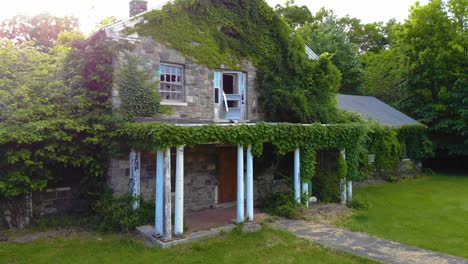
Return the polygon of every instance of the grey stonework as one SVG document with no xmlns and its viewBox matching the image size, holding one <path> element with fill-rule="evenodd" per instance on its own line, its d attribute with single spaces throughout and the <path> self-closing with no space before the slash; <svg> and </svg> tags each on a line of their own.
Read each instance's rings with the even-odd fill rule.
<svg viewBox="0 0 468 264">
<path fill-rule="evenodd" d="M 218 147 L 215 145 L 200 145 L 191 148 L 186 147 L 184 153 L 184 208 L 194 210 L 211 207 L 215 205 L 216 201 L 216 187 L 219 175 L 217 166 L 218 156 Z M 155 200 L 156 152 L 142 152 L 141 157 L 140 186 L 142 198 L 145 200 Z M 129 162 L 128 160 L 112 160 L 108 178 L 108 184 L 114 190 L 114 194 L 119 195 L 130 194 Z M 268 170 L 260 175 L 256 175 L 254 179 L 254 197 L 256 201 L 263 199 L 270 193 L 275 191 L 282 186 L 281 182 L 278 182 L 273 179 L 273 170 Z M 172 150 L 171 168 L 173 180 L 175 175 L 175 150 Z M 236 158 L 231 162 L 237 163 Z"/>
<path fill-rule="evenodd" d="M 185 148 L 184 158 L 184 208 L 194 210 L 211 207 L 215 204 L 216 168 L 216 163 L 217 155 L 215 145 L 207 145 L 205 146 L 199 146 L 192 148 Z M 155 200 L 156 155 L 156 152 L 143 152 L 141 156 L 140 187 L 143 200 Z M 108 183 L 116 195 L 124 195 L 130 193 L 130 179 L 128 171 L 129 165 L 129 160 L 112 160 L 110 172 L 108 176 Z M 171 168 L 174 179 L 175 173 L 175 151 L 172 151 Z"/>
<path fill-rule="evenodd" d="M 172 110 L 170 114 L 158 114 L 152 117 L 146 117 L 141 120 L 156 122 L 160 121 L 183 122 L 217 122 L 224 121 L 218 119 L 217 110 L 223 106 L 215 104 L 214 71 L 226 71 L 233 70 L 221 65 L 215 69 L 210 69 L 194 62 L 193 58 L 186 58 L 181 53 L 147 37 L 138 37 L 133 40 L 118 35 L 108 36 L 115 41 L 126 42 L 132 42 L 132 48 L 127 52 L 138 58 L 140 63 L 139 70 L 144 70 L 152 74 L 155 82 L 159 81 L 158 71 L 161 63 L 180 65 L 184 70 L 184 102 L 180 104 L 168 104 Z M 185 149 L 184 208 L 189 209 L 197 209 L 209 207 L 215 204 L 215 193 L 217 181 L 217 151 L 215 145 L 206 145 Z M 256 79 L 256 68 L 249 62 L 244 62 L 239 69 L 246 74 L 246 82 L 245 119 L 252 122 L 261 121 L 264 115 L 261 113 L 258 100 L 258 94 L 255 87 Z M 151 152 L 141 153 L 140 189 L 143 199 L 148 200 L 155 199 L 156 152 Z M 111 159 L 108 174 L 108 184 L 113 190 L 116 195 L 128 194 L 130 190 L 129 163 L 128 159 L 120 160 Z M 125 63 L 125 56 L 122 52 L 114 62 L 114 79 L 117 79 L 119 70 Z M 112 96 L 113 109 L 118 109 L 122 103 L 117 87 L 113 87 Z M 268 186 L 268 180 L 259 180 L 259 186 Z M 262 196 L 264 192 L 259 191 L 254 184 L 255 192 Z M 175 156 L 172 165 L 173 175 L 175 166 Z M 163 101 L 163 106 L 167 103 Z"/>
<path fill-rule="evenodd" d="M 182 66 L 184 70 L 184 86 L 185 90 L 184 101 L 179 104 L 167 103 L 163 101 L 162 104 L 170 105 L 172 112 L 171 114 L 159 114 L 153 117 L 151 121 L 158 121 L 169 120 L 177 122 L 177 120 L 187 120 L 195 122 L 200 121 L 220 121 L 215 115 L 215 107 L 214 71 L 226 71 L 233 70 L 221 65 L 215 69 L 210 69 L 193 61 L 193 59 L 184 57 L 181 53 L 173 49 L 167 47 L 147 37 L 139 37 L 139 41 L 135 42 L 132 49 L 129 53 L 137 57 L 141 63 L 140 70 L 145 70 L 151 73 L 154 77 L 154 81 L 158 81 L 159 76 L 157 76 L 161 63 L 172 64 Z M 246 120 L 253 121 L 261 121 L 263 116 L 260 110 L 258 99 L 258 94 L 255 87 L 256 71 L 255 67 L 249 62 L 244 62 L 241 66 L 241 71 L 245 73 L 247 77 L 246 96 Z M 120 107 L 121 101 L 116 87 L 114 87 L 112 92 L 113 106 L 116 110 Z M 115 62 L 115 74 L 114 78 L 118 78 L 119 69 L 125 63 L 123 52 Z"/>
</svg>

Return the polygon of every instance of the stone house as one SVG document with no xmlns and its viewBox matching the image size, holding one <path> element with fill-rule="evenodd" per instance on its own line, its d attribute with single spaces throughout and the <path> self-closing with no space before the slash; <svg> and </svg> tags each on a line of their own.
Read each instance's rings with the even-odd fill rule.
<svg viewBox="0 0 468 264">
<path fill-rule="evenodd" d="M 181 146 L 164 151 L 137 152 L 133 150 L 128 159 L 119 160 L 111 159 L 107 182 L 117 196 L 132 193 L 141 195 L 143 200 L 156 200 L 156 235 L 162 235 L 163 226 L 160 214 L 163 206 L 175 211 L 175 234 L 182 234 L 180 219 L 183 212 L 237 204 L 238 208 L 237 218 L 239 223 L 243 221 L 244 205 L 237 197 L 243 197 L 246 188 L 247 217 L 253 220 L 253 201 L 264 196 L 276 187 L 272 173 L 262 173 L 253 177 L 250 147 L 211 144 L 192 147 Z M 252 63 L 245 60 L 239 69 L 234 70 L 221 65 L 212 70 L 195 62 L 190 58 L 184 56 L 178 51 L 159 43 L 152 38 L 123 34 L 121 30 L 139 23 L 147 9 L 147 1 L 133 0 L 130 3 L 130 19 L 113 24 L 105 29 L 107 39 L 118 42 L 130 42 L 133 46 L 131 53 L 137 57 L 141 63 L 141 67 L 154 73 L 154 81 L 159 81 L 159 90 L 162 100 L 161 104 L 172 107 L 172 114 L 160 114 L 154 117 L 143 118 L 142 122 L 165 122 L 183 126 L 196 126 L 206 124 L 212 124 L 224 126 L 241 124 L 252 124 L 262 120 L 263 114 L 258 103 L 258 94 L 255 88 L 256 70 Z M 112 93 L 113 108 L 119 108 L 122 102 L 116 87 Z M 164 170 L 169 170 L 170 182 L 159 182 L 159 177 L 168 177 Z M 244 184 L 244 152 L 247 157 L 247 176 Z M 123 60 L 117 59 L 115 63 L 118 69 Z M 184 190 L 178 193 L 178 187 Z"/>
</svg>

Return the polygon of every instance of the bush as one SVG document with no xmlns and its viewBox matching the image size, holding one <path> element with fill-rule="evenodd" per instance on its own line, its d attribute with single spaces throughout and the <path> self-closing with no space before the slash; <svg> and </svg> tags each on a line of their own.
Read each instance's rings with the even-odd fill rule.
<svg viewBox="0 0 468 264">
<path fill-rule="evenodd" d="M 316 175 L 312 179 L 312 195 L 317 197 L 318 200 L 325 203 L 332 203 L 340 201 L 340 179 L 338 175 L 338 168 L 337 159 L 340 155 L 335 151 L 319 151 L 317 157 Z"/>
<path fill-rule="evenodd" d="M 94 223 L 92 218 L 88 216 L 76 215 L 59 214 L 57 215 L 45 216 L 34 220 L 32 227 L 34 230 L 43 231 L 53 228 L 62 228 L 81 227 L 85 228 L 92 227 Z"/>
<path fill-rule="evenodd" d="M 266 198 L 264 202 L 264 210 L 268 213 L 274 215 L 288 218 L 293 219 L 300 219 L 300 212 L 302 205 L 296 202 L 294 198 L 294 193 L 290 191 L 288 192 L 277 192 L 269 194 Z"/>
<path fill-rule="evenodd" d="M 365 210 L 370 206 L 367 203 L 354 198 L 352 201 L 347 203 L 347 205 L 350 209 L 351 208 L 359 210 Z"/>
<path fill-rule="evenodd" d="M 138 226 L 148 223 L 154 219 L 154 206 L 147 202 L 140 201 L 140 207 L 134 211 L 132 204 L 136 200 L 130 195 L 119 197 L 115 197 L 110 193 L 106 193 L 95 204 L 94 208 L 96 215 L 97 229 L 102 232 L 116 231 L 123 232 L 131 232 Z"/>
</svg>

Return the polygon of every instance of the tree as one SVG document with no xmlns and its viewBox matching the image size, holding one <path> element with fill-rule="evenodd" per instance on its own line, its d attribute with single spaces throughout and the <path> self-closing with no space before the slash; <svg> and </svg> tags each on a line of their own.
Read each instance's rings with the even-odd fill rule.
<svg viewBox="0 0 468 264">
<path fill-rule="evenodd" d="M 340 92 L 351 94 L 355 94 L 359 93 L 361 69 L 358 59 L 358 46 L 350 42 L 344 26 L 340 24 L 338 19 L 331 10 L 322 9 L 314 16 L 312 23 L 308 24 L 301 28 L 296 30 L 296 33 L 302 37 L 305 40 L 306 44 L 319 54 L 327 52 L 333 54 L 332 61 L 340 71 L 342 76 L 342 80 L 340 86 Z"/>
<path fill-rule="evenodd" d="M 287 0 L 284 7 L 278 4 L 275 8 L 278 14 L 283 17 L 290 26 L 295 29 L 296 28 L 301 27 L 312 21 L 313 17 L 309 9 L 305 6 L 299 6 L 295 5 L 295 0 Z"/>
<path fill-rule="evenodd" d="M 398 49 L 394 48 L 388 50 L 384 49 L 377 53 L 371 52 L 361 55 L 360 59 L 363 66 L 362 83 L 361 93 L 367 95 L 374 96 L 394 106 L 398 106 L 398 103 L 405 99 L 407 86 L 406 76 L 408 69 L 405 57 Z"/>
<path fill-rule="evenodd" d="M 405 75 L 406 82 L 405 97 L 397 103 L 402 110 L 429 126 L 430 135 L 434 141 L 439 155 L 448 155 L 453 157 L 458 155 L 467 156 L 468 152 L 466 137 L 468 131 L 467 108 L 468 88 L 467 84 L 468 74 L 467 70 L 466 41 L 466 23 L 467 9 L 466 0 L 453 0 L 447 5 L 440 0 L 432 0 L 426 5 L 415 4 L 411 9 L 411 13 L 408 19 L 396 32 L 397 41 L 394 48 L 400 49 L 408 63 L 408 69 Z"/>
<path fill-rule="evenodd" d="M 0 38 L 7 39 L 15 43 L 33 42 L 38 46 L 47 48 L 51 48 L 56 40 L 59 34 L 64 31 L 74 31 L 78 29 L 78 21 L 76 18 L 64 16 L 65 17 L 57 17 L 46 14 L 40 14 L 33 17 L 18 15 L 6 20 L 0 22 Z"/>
</svg>

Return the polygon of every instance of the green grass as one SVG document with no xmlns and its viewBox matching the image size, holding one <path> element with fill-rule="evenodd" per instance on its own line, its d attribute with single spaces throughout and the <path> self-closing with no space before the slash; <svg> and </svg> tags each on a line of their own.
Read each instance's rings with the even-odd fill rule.
<svg viewBox="0 0 468 264">
<path fill-rule="evenodd" d="M 368 210 L 360 210 L 351 217 L 338 224 L 353 230 L 364 232 L 388 239 L 423 248 L 463 257 L 468 258 L 468 176 L 440 175 L 423 177 L 398 183 L 386 183 L 359 188 L 355 188 L 355 198 L 369 205 Z"/>
<path fill-rule="evenodd" d="M 286 232 L 265 228 L 261 231 L 254 233 L 242 233 L 237 230 L 206 240 L 165 250 L 147 247 L 141 242 L 134 239 L 130 236 L 120 236 L 114 235 L 98 236 L 97 234 L 87 238 L 50 238 L 22 244 L 12 243 L 0 243 L 0 263 L 96 263 L 376 263 L 370 260 L 325 248 L 307 240 L 300 239 Z"/>
</svg>

